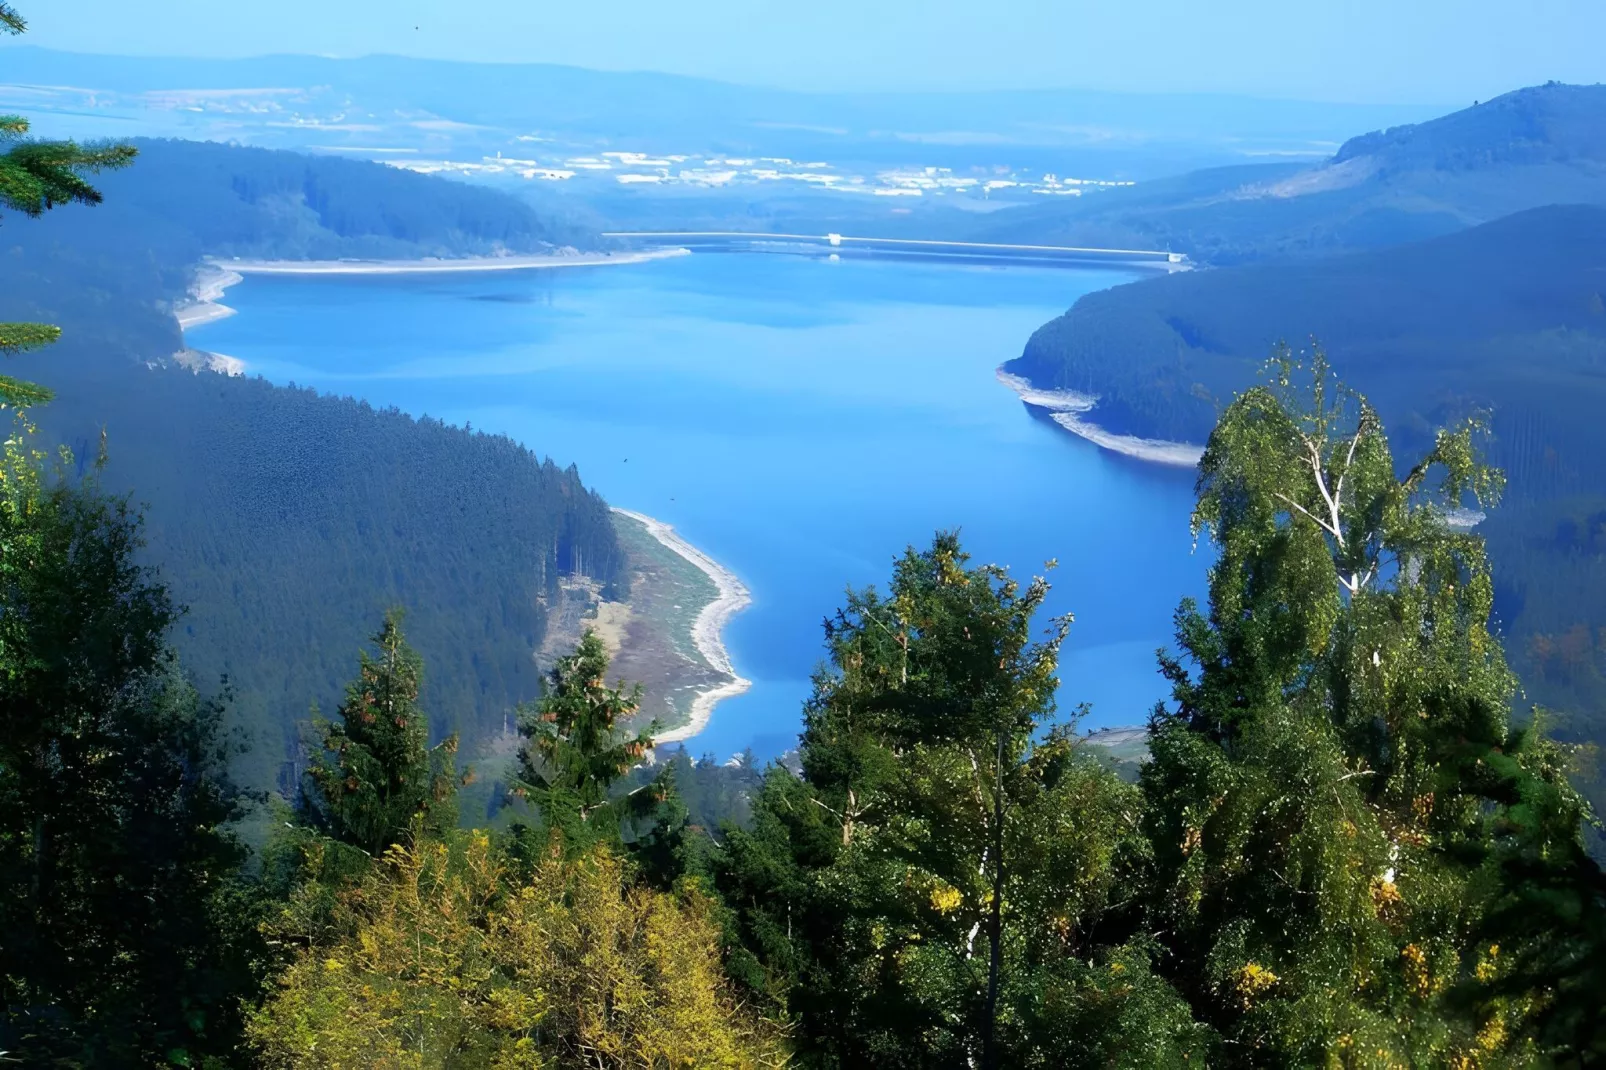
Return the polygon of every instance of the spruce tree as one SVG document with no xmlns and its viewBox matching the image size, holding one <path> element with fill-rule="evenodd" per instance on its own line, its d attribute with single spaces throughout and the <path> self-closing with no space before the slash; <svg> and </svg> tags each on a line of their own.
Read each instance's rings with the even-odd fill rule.
<svg viewBox="0 0 1606 1070">
<path fill-rule="evenodd" d="M 668 791 L 644 787 L 619 799 L 609 790 L 652 749 L 657 722 L 631 736 L 619 724 L 639 711 L 641 687 L 607 686 L 608 657 L 601 640 L 588 628 L 573 653 L 560 658 L 547 675 L 545 693 L 533 706 L 520 711 L 519 728 L 528 741 L 521 752 L 520 767 L 514 790 L 536 805 L 546 829 L 560 833 L 572 852 L 598 842 L 621 842 L 633 821 L 642 819 L 670 799 Z"/>
<path fill-rule="evenodd" d="M 418 704 L 423 674 L 422 660 L 407 643 L 401 629 L 401 612 L 390 611 L 372 640 L 376 653 L 361 652 L 358 676 L 348 684 L 337 722 L 314 720 L 318 746 L 311 759 L 303 795 L 303 810 L 310 822 L 327 836 L 360 849 L 377 859 L 389 846 L 401 842 L 416 825 L 426 833 L 438 833 L 456 825 L 455 735 L 430 748 L 428 718 Z"/>
</svg>

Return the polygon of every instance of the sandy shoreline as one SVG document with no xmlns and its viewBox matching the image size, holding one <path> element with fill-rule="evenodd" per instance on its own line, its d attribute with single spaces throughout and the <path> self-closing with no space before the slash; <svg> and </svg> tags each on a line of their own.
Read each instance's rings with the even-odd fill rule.
<svg viewBox="0 0 1606 1070">
<path fill-rule="evenodd" d="M 996 372 L 998 380 L 1016 393 L 1024 403 L 1047 411 L 1053 421 L 1066 430 L 1104 449 L 1147 462 L 1183 467 L 1197 467 L 1203 453 L 1202 447 L 1187 443 L 1115 434 L 1091 422 L 1086 416 L 1095 406 L 1097 397 L 1069 390 L 1057 391 L 1039 389 L 1023 378 L 1006 372 L 1001 367 Z"/>
<path fill-rule="evenodd" d="M 519 270 L 630 264 L 690 254 L 688 249 L 678 248 L 622 253 L 575 253 L 564 255 L 543 255 L 400 260 L 212 260 L 211 264 L 220 269 L 243 274 L 427 274 Z"/>
<path fill-rule="evenodd" d="M 736 673 L 722 639 L 723 627 L 751 602 L 751 595 L 736 575 L 678 535 L 671 525 L 634 511 L 613 506 L 613 511 L 641 523 L 653 538 L 703 571 L 716 585 L 718 596 L 700 611 L 693 625 L 693 644 L 712 668 L 731 678 L 728 682 L 698 693 L 693 701 L 689 722 L 658 735 L 655 741 L 660 744 L 683 741 L 697 735 L 706 727 L 718 702 L 745 693 L 752 683 Z"/>
<path fill-rule="evenodd" d="M 235 272 L 208 264 L 199 270 L 190 290 L 191 302 L 175 308 L 174 313 L 181 330 L 229 317 L 235 314 L 236 310 L 221 303 L 227 289 L 243 280 L 243 276 Z"/>
</svg>

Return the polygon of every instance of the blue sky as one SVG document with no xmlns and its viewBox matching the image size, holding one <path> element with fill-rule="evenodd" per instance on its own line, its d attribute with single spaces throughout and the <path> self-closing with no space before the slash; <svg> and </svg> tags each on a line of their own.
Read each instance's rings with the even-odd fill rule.
<svg viewBox="0 0 1606 1070">
<path fill-rule="evenodd" d="M 281 51 L 352 56 L 380 52 L 470 60 L 557 62 L 607 69 L 646 69 L 805 89 L 966 89 L 1071 87 L 1122 90 L 1243 92 L 1255 95 L 1345 101 L 1460 104 L 1544 80 L 1606 81 L 1606 0 L 1039 0 L 453 0 L 161 0 L 153 5 L 114 0 L 16 0 L 32 24 L 29 43 L 76 51 L 229 57 Z"/>
</svg>

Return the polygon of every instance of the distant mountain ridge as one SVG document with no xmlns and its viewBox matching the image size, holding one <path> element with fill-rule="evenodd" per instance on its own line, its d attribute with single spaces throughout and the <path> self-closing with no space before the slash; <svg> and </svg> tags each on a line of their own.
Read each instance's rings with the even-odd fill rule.
<svg viewBox="0 0 1606 1070">
<path fill-rule="evenodd" d="M 112 134 L 119 129 L 304 150 L 405 150 L 460 159 L 547 154 L 558 144 L 662 153 L 709 151 L 810 160 L 870 159 L 913 164 L 1028 162 L 1051 169 L 1083 165 L 1147 177 L 1262 151 L 1320 154 L 1355 128 L 1419 119 L 1422 107 L 1320 103 L 1221 95 L 1116 93 L 1081 90 L 1005 91 L 966 93 L 807 93 L 649 72 L 602 71 L 548 64 L 481 64 L 380 55 L 343 59 L 289 54 L 224 60 L 74 54 L 22 45 L 0 45 L 0 108 L 17 108 L 67 129 Z"/>
<path fill-rule="evenodd" d="M 1360 135 L 1345 142 L 1331 160 L 1334 165 L 1361 158 L 1375 158 L 1391 171 L 1410 169 L 1469 170 L 1504 164 L 1606 162 L 1606 85 L 1551 84 L 1522 88 L 1437 119 Z"/>
<path fill-rule="evenodd" d="M 1186 253 L 1201 263 L 1223 265 L 1388 246 L 1447 234 L 1522 210 L 1552 204 L 1606 204 L 1606 87 L 1551 84 L 1519 90 L 1437 119 L 1350 138 L 1329 160 L 1314 166 L 1270 166 L 1199 173 L 1108 194 L 1074 203 L 1010 210 L 978 223 L 972 236 L 984 240 L 1097 245 L 1117 238 Z"/>
</svg>

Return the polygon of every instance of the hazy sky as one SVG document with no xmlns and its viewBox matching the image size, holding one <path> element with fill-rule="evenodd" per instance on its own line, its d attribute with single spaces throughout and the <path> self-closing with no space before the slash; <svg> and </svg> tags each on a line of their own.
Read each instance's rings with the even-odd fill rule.
<svg viewBox="0 0 1606 1070">
<path fill-rule="evenodd" d="M 1314 99 L 1459 104 L 1548 79 L 1578 82 L 1606 81 L 1606 0 L 1035 0 L 453 0 L 160 0 L 155 5 L 116 0 L 16 0 L 32 24 L 29 43 L 77 51 L 228 56 L 281 52 L 356 55 L 378 52 L 472 60 L 557 62 L 608 69 L 647 69 L 807 89 L 1083 87 L 1128 90 L 1226 91 Z"/>
</svg>

